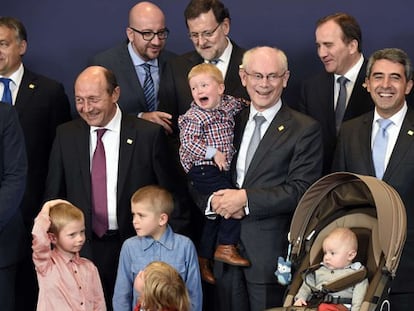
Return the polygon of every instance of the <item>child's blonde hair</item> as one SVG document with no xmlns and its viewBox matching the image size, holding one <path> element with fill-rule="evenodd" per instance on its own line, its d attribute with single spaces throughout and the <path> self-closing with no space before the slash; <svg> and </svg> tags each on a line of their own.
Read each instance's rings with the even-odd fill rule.
<svg viewBox="0 0 414 311">
<path fill-rule="evenodd" d="M 49 211 L 49 215 L 51 222 L 50 229 L 49 227 L 49 232 L 56 234 L 60 232 L 65 225 L 72 221 L 80 221 L 84 222 L 84 214 L 80 209 L 69 203 L 60 203 L 51 207 Z"/>
<path fill-rule="evenodd" d="M 147 266 L 144 271 L 144 288 L 140 298 L 143 303 L 145 308 L 149 310 L 165 310 L 188 311 L 190 310 L 190 298 L 185 284 L 179 273 L 167 263 L 159 261 L 154 261 Z"/>
<path fill-rule="evenodd" d="M 193 67 L 190 71 L 188 75 L 188 81 L 195 76 L 202 74 L 206 74 L 212 77 L 216 82 L 220 84 L 224 84 L 224 80 L 223 76 L 221 72 L 215 65 L 206 63 L 202 63 Z"/>
<path fill-rule="evenodd" d="M 163 188 L 159 186 L 155 185 L 149 185 L 143 187 L 139 189 L 132 195 L 131 200 L 131 204 L 145 203 L 151 206 L 152 210 L 160 213 L 164 213 L 170 216 L 174 208 L 174 201 L 172 196 L 170 192 Z"/>
</svg>

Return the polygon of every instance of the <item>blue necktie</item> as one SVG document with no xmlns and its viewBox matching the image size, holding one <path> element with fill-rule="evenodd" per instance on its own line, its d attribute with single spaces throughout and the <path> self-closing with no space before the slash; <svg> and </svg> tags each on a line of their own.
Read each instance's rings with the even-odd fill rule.
<svg viewBox="0 0 414 311">
<path fill-rule="evenodd" d="M 245 171 L 246 172 L 254 155 L 259 144 L 261 139 L 261 128 L 262 124 L 267 120 L 264 117 L 264 116 L 256 114 L 254 117 L 255 125 L 254 131 L 250 141 L 248 147 L 246 154 Z"/>
<path fill-rule="evenodd" d="M 12 96 L 9 85 L 10 85 L 11 79 L 7 78 L 0 78 L 0 82 L 3 83 L 4 87 L 3 95 L 1 101 L 7 103 L 11 105 L 12 103 Z"/>
<path fill-rule="evenodd" d="M 347 92 L 346 88 L 346 84 L 349 80 L 344 76 L 340 76 L 337 80 L 337 81 L 340 85 L 339 95 L 337 101 L 336 110 L 335 108 L 336 133 L 338 134 L 340 129 L 343 118 L 345 113 L 346 107 Z"/>
<path fill-rule="evenodd" d="M 374 164 L 376 177 L 379 179 L 382 179 L 385 169 L 385 156 L 387 148 L 388 140 L 388 134 L 387 129 L 393 122 L 388 119 L 381 119 L 377 120 L 378 124 L 379 124 L 379 128 L 374 140 L 373 145 L 372 155 Z"/>
<path fill-rule="evenodd" d="M 156 109 L 155 94 L 155 89 L 153 80 L 151 74 L 151 68 L 150 70 L 151 65 L 147 63 L 145 63 L 142 65 L 145 71 L 145 77 L 143 89 L 144 91 L 144 95 L 146 99 L 148 111 L 153 111 Z"/>
</svg>

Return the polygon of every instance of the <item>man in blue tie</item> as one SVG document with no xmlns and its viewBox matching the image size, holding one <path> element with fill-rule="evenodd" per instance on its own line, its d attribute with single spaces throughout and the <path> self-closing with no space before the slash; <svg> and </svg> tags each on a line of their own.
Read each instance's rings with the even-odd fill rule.
<svg viewBox="0 0 414 311">
<path fill-rule="evenodd" d="M 414 285 L 411 278 L 414 273 L 414 221 L 414 193 L 413 189 L 414 181 L 414 110 L 406 104 L 406 96 L 413 87 L 411 62 L 406 53 L 399 49 L 392 48 L 377 51 L 372 54 L 368 62 L 365 82 L 371 97 L 375 104 L 375 110 L 359 117 L 344 123 L 338 137 L 338 143 L 333 164 L 334 171 L 346 171 L 366 175 L 371 175 L 383 180 L 395 188 L 403 200 L 407 213 L 407 241 L 405 246 L 397 275 L 392 285 L 390 298 L 392 310 L 407 311 L 412 309 L 412 302 L 414 298 Z"/>
<path fill-rule="evenodd" d="M 157 111 L 158 103 L 158 99 L 159 81 L 164 71 L 167 60 L 176 55 L 174 53 L 165 49 L 165 45 L 169 34 L 169 30 L 166 26 L 164 13 L 158 6 L 150 2 L 144 1 L 138 3 L 131 8 L 129 12 L 129 20 L 126 29 L 127 41 L 102 52 L 94 56 L 90 64 L 103 66 L 113 71 L 122 90 L 118 103 L 120 107 L 125 113 L 132 114 L 139 117 L 159 124 L 163 126 L 167 132 L 171 132 L 171 115 L 165 112 Z"/>
<path fill-rule="evenodd" d="M 25 256 L 18 268 L 16 310 L 31 310 L 35 309 L 37 298 L 37 282 L 31 256 L 31 230 L 34 218 L 39 212 L 42 205 L 48 166 L 48 159 L 57 126 L 71 119 L 69 100 L 61 83 L 31 71 L 23 62 L 23 56 L 26 52 L 28 46 L 26 29 L 20 21 L 12 17 L 0 17 L 0 78 L 6 79 L 8 86 L 0 82 L 0 99 L 13 105 L 16 110 L 24 134 L 28 161 L 28 172 L 26 189 L 20 206 L 27 232 L 27 239 Z"/>
</svg>

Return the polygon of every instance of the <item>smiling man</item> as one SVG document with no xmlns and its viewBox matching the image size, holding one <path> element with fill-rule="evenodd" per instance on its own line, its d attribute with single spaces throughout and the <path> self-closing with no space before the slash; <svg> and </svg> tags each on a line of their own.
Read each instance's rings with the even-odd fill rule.
<svg viewBox="0 0 414 311">
<path fill-rule="evenodd" d="M 336 13 L 322 18 L 318 21 L 315 33 L 317 52 L 320 59 L 324 66 L 324 71 L 303 82 L 301 90 L 301 99 L 299 105 L 299 110 L 320 122 L 322 129 L 324 152 L 324 173 L 328 173 L 331 168 L 332 159 L 335 148 L 337 134 L 343 120 L 349 120 L 373 109 L 373 104 L 368 93 L 363 86 L 365 74 L 366 63 L 362 54 L 362 35 L 360 27 L 355 18 L 345 13 Z M 344 84 L 342 93 L 339 77 L 344 77 Z M 345 98 L 342 102 L 337 100 L 341 97 Z"/>
<path fill-rule="evenodd" d="M 187 208 L 186 197 L 183 193 L 186 185 L 180 184 L 169 156 L 165 132 L 160 125 L 123 113 L 117 104 L 121 91 L 112 72 L 101 66 L 90 66 L 78 75 L 74 87 L 76 108 L 81 118 L 66 123 L 58 128 L 50 157 L 46 194 L 46 199 L 65 198 L 84 211 L 87 240 L 83 249 L 85 256 L 92 259 L 100 273 L 108 309 L 111 310 L 111 302 L 114 286 L 119 253 L 124 240 L 135 234 L 131 224 L 130 199 L 133 193 L 140 187 L 151 184 L 160 185 L 174 194 L 175 204 L 170 223 L 175 232 L 188 234 L 186 214 L 181 208 Z M 95 177 L 102 177 L 102 183 L 95 183 Z M 99 166 L 97 172 L 103 174 L 95 174 L 95 165 Z M 101 156 L 100 160 L 96 160 L 96 154 Z M 94 186 L 102 186 L 99 190 Z"/>
<path fill-rule="evenodd" d="M 411 278 L 414 273 L 414 217 L 414 197 L 413 193 L 414 175 L 413 159 L 414 155 L 414 110 L 407 105 L 405 97 L 411 90 L 413 86 L 411 62 L 406 53 L 399 49 L 392 48 L 377 51 L 372 54 L 368 62 L 366 82 L 367 88 L 375 104 L 375 110 L 352 120 L 345 122 L 340 132 L 333 167 L 337 171 L 347 171 L 359 174 L 376 176 L 394 187 L 401 197 L 407 211 L 407 239 L 396 278 L 392 285 L 390 298 L 392 310 L 407 311 L 412 309 L 412 302 L 414 298 L 414 286 Z"/>
<path fill-rule="evenodd" d="M 216 192 L 212 198 L 211 207 L 216 214 L 229 218 L 241 219 L 240 254 L 251 262 L 251 267 L 241 268 L 243 275 L 242 280 L 224 286 L 240 287 L 240 283 L 247 289 L 247 293 L 242 293 L 239 297 L 248 298 L 247 307 L 238 310 L 260 311 L 272 307 L 281 306 L 285 288 L 277 283 L 277 279 L 274 275 L 274 259 L 287 252 L 287 239 L 291 218 L 298 202 L 308 187 L 320 177 L 322 169 L 322 142 L 319 124 L 308 116 L 290 109 L 281 99 L 282 92 L 287 85 L 290 73 L 286 56 L 282 50 L 269 47 L 257 47 L 247 51 L 244 55 L 240 75 L 241 80 L 251 98 L 251 105 L 240 112 L 235 119 L 234 144 L 237 152 L 233 161 L 232 173 L 237 189 L 226 189 Z"/>
</svg>

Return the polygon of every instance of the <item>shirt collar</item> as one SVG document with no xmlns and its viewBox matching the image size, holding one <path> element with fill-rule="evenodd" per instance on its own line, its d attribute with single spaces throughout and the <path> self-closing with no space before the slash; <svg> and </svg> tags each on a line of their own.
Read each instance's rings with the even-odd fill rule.
<svg viewBox="0 0 414 311">
<path fill-rule="evenodd" d="M 281 109 L 282 103 L 281 99 L 279 99 L 275 105 L 261 112 L 260 113 L 260 114 L 264 116 L 267 122 L 271 122 L 280 109 Z M 258 112 L 255 108 L 253 104 L 251 102 L 250 107 L 249 122 L 253 120 L 253 118 Z"/>
<path fill-rule="evenodd" d="M 361 54 L 360 58 L 355 65 L 350 68 L 343 76 L 344 76 L 350 81 L 353 83 L 355 83 L 357 79 L 359 72 L 363 64 L 364 60 L 364 58 L 362 54 Z M 335 82 L 342 75 L 335 74 Z"/>
<path fill-rule="evenodd" d="M 116 107 L 116 112 L 114 116 L 108 124 L 104 126 L 104 128 L 110 131 L 115 132 L 120 132 L 121 126 L 122 113 L 118 105 L 119 104 L 116 104 L 117 108 Z M 103 128 L 101 127 L 90 126 L 90 132 L 92 133 L 96 131 L 98 129 Z"/>
<path fill-rule="evenodd" d="M 402 108 L 396 113 L 389 118 L 393 123 L 395 125 L 399 127 L 401 126 L 405 117 L 408 107 L 406 102 L 404 102 L 404 104 Z M 373 124 L 374 124 L 380 119 L 385 119 L 379 115 L 376 108 L 375 109 L 374 113 Z"/>
<path fill-rule="evenodd" d="M 170 250 L 174 249 L 173 248 L 173 241 L 172 237 L 174 233 L 169 225 L 168 224 L 166 230 L 164 233 L 161 237 L 157 242 L 164 246 L 166 248 Z M 154 238 L 150 236 L 145 236 L 147 237 L 142 237 L 143 243 L 143 250 L 145 251 L 152 246 L 155 242 Z"/>
<path fill-rule="evenodd" d="M 140 66 L 145 63 L 149 63 L 151 66 L 158 67 L 158 58 L 153 59 L 148 61 L 144 61 L 135 51 L 132 46 L 132 44 L 130 41 L 127 46 L 128 47 L 128 51 L 133 63 L 134 67 Z"/>
<path fill-rule="evenodd" d="M 24 72 L 24 67 L 22 63 L 21 63 L 18 69 L 8 77 L 7 78 L 11 79 L 13 84 L 16 86 L 19 86 L 21 82 Z M 1 76 L 0 74 L 0 77 L 4 77 L 5 76 Z"/>
</svg>

